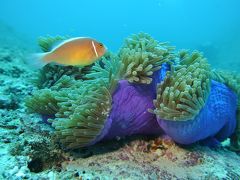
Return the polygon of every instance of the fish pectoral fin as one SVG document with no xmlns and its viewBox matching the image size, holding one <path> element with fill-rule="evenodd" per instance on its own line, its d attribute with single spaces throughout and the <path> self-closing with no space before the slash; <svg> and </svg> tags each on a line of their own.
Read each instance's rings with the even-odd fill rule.
<svg viewBox="0 0 240 180">
<path fill-rule="evenodd" d="M 74 65 L 75 67 L 82 68 L 86 67 L 88 65 L 84 66 L 86 65 Z"/>
</svg>

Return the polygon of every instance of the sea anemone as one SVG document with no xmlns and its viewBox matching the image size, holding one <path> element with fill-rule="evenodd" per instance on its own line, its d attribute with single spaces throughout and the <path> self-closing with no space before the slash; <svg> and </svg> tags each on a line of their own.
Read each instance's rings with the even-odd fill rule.
<svg viewBox="0 0 240 180">
<path fill-rule="evenodd" d="M 181 144 L 189 144 L 211 137 L 213 137 L 220 141 L 222 141 L 229 137 L 234 131 L 236 126 L 236 117 L 237 99 L 236 94 L 231 91 L 228 87 L 222 84 L 212 80 L 211 85 L 211 90 L 208 99 L 205 104 L 203 108 L 195 118 L 187 121 L 171 121 L 158 118 L 158 122 L 161 127 L 167 135 L 168 135 L 172 138 L 177 142 Z"/>
<path fill-rule="evenodd" d="M 188 120 L 193 119 L 197 116 L 205 104 L 210 90 L 210 68 L 205 58 L 200 53 L 196 51 L 190 54 L 184 51 L 179 53 L 180 63 L 175 67 L 175 71 L 173 73 L 167 72 L 165 79 L 158 85 L 157 90 L 157 97 L 154 103 L 155 108 L 152 112 L 156 114 L 158 118 L 166 120 L 177 121 L 184 121 Z"/>
<path fill-rule="evenodd" d="M 119 50 L 119 55 L 122 65 L 121 70 L 121 74 L 122 78 L 127 80 L 131 83 L 137 83 L 150 84 L 152 81 L 152 76 L 154 72 L 159 70 L 162 64 L 167 62 L 170 63 L 170 61 L 173 57 L 173 52 L 172 52 L 174 48 L 168 45 L 168 43 L 160 43 L 152 38 L 150 35 L 144 33 L 140 33 L 136 35 L 133 35 L 125 40 L 123 47 Z"/>
<path fill-rule="evenodd" d="M 42 69 L 35 82 L 38 88 L 26 101 L 29 112 L 34 112 L 49 117 L 48 121 L 55 130 L 54 133 L 57 138 L 66 149 L 74 149 L 94 144 L 100 141 L 137 134 L 151 134 L 158 135 L 163 133 L 162 129 L 175 141 L 182 144 L 190 144 L 209 137 L 213 137 L 221 141 L 228 137 L 234 132 L 236 125 L 237 96 L 231 89 L 222 83 L 212 80 L 209 65 L 201 53 L 195 51 L 191 54 L 185 51 L 181 51 L 178 55 L 174 55 L 172 47 L 165 43 L 156 42 L 151 36 L 141 33 L 127 39 L 117 55 L 112 53 L 108 53 L 93 65 L 84 69 L 76 67 L 68 66 L 47 65 Z"/>
<path fill-rule="evenodd" d="M 159 125 L 163 129 L 165 133 L 171 137 L 177 142 L 181 144 L 189 144 L 211 137 L 213 137 L 220 141 L 224 140 L 232 134 L 236 126 L 236 119 L 237 97 L 235 93 L 230 90 L 227 86 L 221 83 L 211 80 L 210 68 L 205 59 L 200 53 L 194 52 L 190 55 L 184 51 L 179 54 L 179 65 L 175 67 L 174 73 L 167 72 L 166 77 L 162 83 L 158 85 L 157 92 L 157 97 L 154 101 L 155 109 L 150 111 L 156 114 Z"/>
<path fill-rule="evenodd" d="M 240 149 L 240 75 L 236 73 L 231 72 L 224 70 L 215 70 L 213 71 L 212 72 L 212 78 L 215 80 L 225 84 L 226 85 L 237 94 L 238 98 L 237 115 L 237 123 L 236 128 L 234 133 L 231 137 L 231 149 L 237 151 L 239 151 Z"/>
<path fill-rule="evenodd" d="M 39 90 L 26 100 L 26 105 L 31 112 L 35 112 L 47 115 L 53 115 L 56 117 L 48 120 L 55 129 L 55 134 L 58 140 L 68 149 L 73 149 L 94 144 L 100 140 L 109 139 L 126 136 L 134 134 L 152 134 L 161 133 L 160 129 L 157 125 L 154 115 L 147 112 L 147 108 L 153 108 L 152 100 L 153 100 L 152 94 L 147 85 L 132 85 L 126 80 L 120 80 L 116 79 L 118 70 L 114 69 L 115 60 L 103 59 L 102 61 L 95 64 L 92 68 L 92 74 L 88 74 L 89 81 L 76 80 L 72 77 L 64 76 L 48 89 L 41 89 Z M 95 75 L 100 75 L 100 77 L 94 79 Z"/>
</svg>

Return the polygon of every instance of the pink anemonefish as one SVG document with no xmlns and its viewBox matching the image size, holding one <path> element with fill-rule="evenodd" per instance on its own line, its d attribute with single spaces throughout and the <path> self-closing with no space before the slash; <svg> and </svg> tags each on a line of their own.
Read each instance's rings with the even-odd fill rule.
<svg viewBox="0 0 240 180">
<path fill-rule="evenodd" d="M 93 63 L 100 58 L 106 53 L 107 49 L 103 44 L 99 42 L 94 39 L 87 37 L 79 37 L 75 38 L 72 38 L 65 41 L 60 44 L 49 52 L 37 54 L 33 56 L 36 62 L 29 62 L 35 66 L 40 67 L 41 67 L 48 63 L 53 62 L 64 65 L 73 65 L 84 66 L 89 65 Z M 32 58 L 31 61 L 33 61 Z"/>
</svg>

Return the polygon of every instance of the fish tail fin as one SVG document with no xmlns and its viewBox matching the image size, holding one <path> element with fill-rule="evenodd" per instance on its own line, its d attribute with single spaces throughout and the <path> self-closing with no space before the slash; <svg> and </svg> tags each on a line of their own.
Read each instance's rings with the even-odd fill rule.
<svg viewBox="0 0 240 180">
<path fill-rule="evenodd" d="M 45 57 L 47 53 L 37 53 L 29 55 L 29 57 L 27 57 L 26 62 L 28 65 L 35 69 L 39 69 L 46 65 L 48 63 L 44 60 L 44 56 Z"/>
</svg>

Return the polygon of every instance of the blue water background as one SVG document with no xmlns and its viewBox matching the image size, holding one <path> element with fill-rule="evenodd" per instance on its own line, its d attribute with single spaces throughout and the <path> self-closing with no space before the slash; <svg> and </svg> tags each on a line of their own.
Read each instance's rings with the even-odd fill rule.
<svg viewBox="0 0 240 180">
<path fill-rule="evenodd" d="M 0 20 L 11 26 L 18 31 L 23 33 L 34 41 L 40 36 L 48 35 L 91 36 L 103 42 L 111 51 L 117 51 L 126 37 L 133 33 L 146 32 L 150 34 L 159 41 L 168 41 L 179 49 L 183 48 L 196 49 L 203 51 L 211 63 L 216 65 L 221 61 L 235 61 L 239 66 L 240 56 L 240 1 L 238 0 L 83 0 L 0 0 Z M 227 66 L 231 68 L 232 64 L 230 62 Z"/>
</svg>

